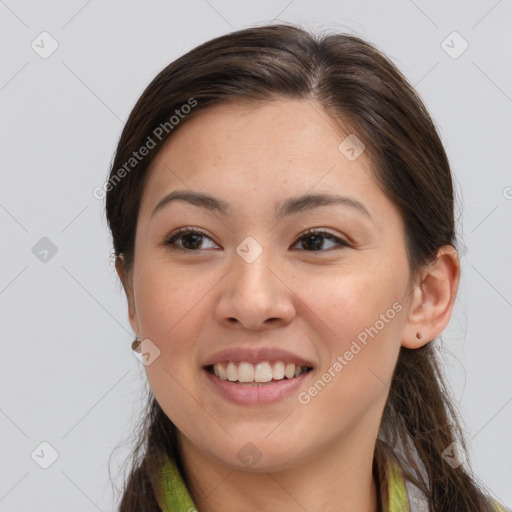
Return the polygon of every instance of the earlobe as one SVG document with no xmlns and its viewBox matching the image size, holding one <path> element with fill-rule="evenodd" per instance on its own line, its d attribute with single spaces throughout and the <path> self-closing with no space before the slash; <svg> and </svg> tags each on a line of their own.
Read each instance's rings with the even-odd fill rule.
<svg viewBox="0 0 512 512">
<path fill-rule="evenodd" d="M 135 332 L 138 332 L 138 324 L 136 316 L 135 308 L 133 304 L 133 296 L 131 284 L 129 281 L 129 277 L 126 272 L 124 256 L 122 253 L 116 259 L 115 263 L 116 271 L 121 282 L 123 286 L 126 296 L 128 304 L 128 315 L 130 323 Z"/>
<path fill-rule="evenodd" d="M 435 261 L 424 269 L 420 281 L 415 287 L 410 307 L 409 316 L 402 335 L 402 346 L 412 349 L 418 348 L 435 339 L 446 327 L 451 317 L 459 282 L 460 272 L 460 264 L 456 250 L 450 245 L 445 245 L 438 250 Z"/>
<path fill-rule="evenodd" d="M 123 254 L 120 254 L 116 257 L 115 264 L 116 271 L 120 280 L 124 287 L 125 274 L 124 276 L 124 259 Z"/>
</svg>

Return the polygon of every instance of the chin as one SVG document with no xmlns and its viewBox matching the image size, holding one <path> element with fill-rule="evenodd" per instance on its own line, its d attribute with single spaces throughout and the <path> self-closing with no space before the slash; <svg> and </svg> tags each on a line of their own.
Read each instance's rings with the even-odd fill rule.
<svg viewBox="0 0 512 512">
<path fill-rule="evenodd" d="M 233 440 L 220 453 L 210 452 L 221 463 L 237 471 L 246 471 L 256 473 L 260 473 L 277 472 L 289 469 L 298 464 L 300 460 L 305 455 L 297 452 L 297 443 L 291 443 L 289 439 L 287 444 L 282 440 L 276 440 L 272 442 L 264 437 L 258 438 L 255 437 L 253 441 L 247 440 L 248 436 L 244 436 L 244 440 L 239 441 Z"/>
</svg>

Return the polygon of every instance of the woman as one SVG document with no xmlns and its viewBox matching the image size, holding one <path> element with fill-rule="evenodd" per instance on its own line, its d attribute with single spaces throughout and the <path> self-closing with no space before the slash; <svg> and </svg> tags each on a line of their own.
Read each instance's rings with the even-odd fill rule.
<svg viewBox="0 0 512 512">
<path fill-rule="evenodd" d="M 122 134 L 106 187 L 107 215 L 117 258 L 116 269 L 126 291 L 130 322 L 137 337 L 132 348 L 141 355 L 151 389 L 148 409 L 121 504 L 120 511 L 179 510 L 283 510 L 391 511 L 424 510 L 447 512 L 505 510 L 481 489 L 466 463 L 463 436 L 440 374 L 433 343 L 449 322 L 459 282 L 460 266 L 455 245 L 452 178 L 446 155 L 433 124 L 419 97 L 391 62 L 368 43 L 345 34 L 316 37 L 296 26 L 274 25 L 243 30 L 206 42 L 169 65 L 153 80 L 134 107 Z"/>
</svg>

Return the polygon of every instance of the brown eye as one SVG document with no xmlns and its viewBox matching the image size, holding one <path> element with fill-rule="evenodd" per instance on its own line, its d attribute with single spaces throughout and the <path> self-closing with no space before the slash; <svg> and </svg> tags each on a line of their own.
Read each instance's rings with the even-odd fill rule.
<svg viewBox="0 0 512 512">
<path fill-rule="evenodd" d="M 332 234 L 322 230 L 311 230 L 302 235 L 294 245 L 301 243 L 303 249 L 309 252 L 314 251 L 320 251 L 325 252 L 326 249 L 332 249 L 338 246 L 349 247 L 348 243 Z M 325 247 L 325 242 L 327 239 L 332 245 L 329 247 Z"/>
<path fill-rule="evenodd" d="M 212 240 L 202 232 L 196 230 L 184 229 L 173 235 L 165 241 L 165 245 L 188 251 L 196 251 L 201 249 L 205 249 L 205 247 L 201 247 L 202 243 L 206 240 Z M 216 245 L 212 242 L 216 246 Z"/>
</svg>

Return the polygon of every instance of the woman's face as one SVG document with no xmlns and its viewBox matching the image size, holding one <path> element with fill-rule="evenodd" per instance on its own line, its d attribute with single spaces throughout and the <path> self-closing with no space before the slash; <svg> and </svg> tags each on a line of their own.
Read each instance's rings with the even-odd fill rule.
<svg viewBox="0 0 512 512">
<path fill-rule="evenodd" d="M 184 445 L 190 451 L 227 466 L 264 471 L 283 469 L 314 459 L 321 452 L 360 450 L 364 442 L 372 453 L 408 313 L 410 283 L 403 222 L 397 208 L 376 185 L 363 148 L 341 132 L 334 121 L 314 101 L 282 100 L 254 105 L 229 104 L 214 107 L 181 126 L 156 157 L 142 196 L 136 235 L 131 299 L 134 307 L 129 320 L 144 345 L 147 376 L 157 401 L 179 430 Z M 179 191 L 183 198 L 170 200 L 168 195 Z M 177 233 L 184 228 L 193 233 Z"/>
</svg>

